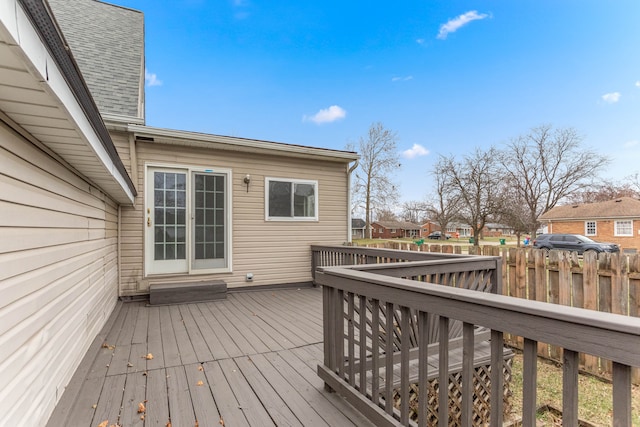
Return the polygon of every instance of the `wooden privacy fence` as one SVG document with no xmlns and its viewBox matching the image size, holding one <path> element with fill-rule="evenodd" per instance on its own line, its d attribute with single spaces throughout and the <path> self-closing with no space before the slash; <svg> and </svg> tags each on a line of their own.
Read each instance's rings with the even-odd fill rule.
<svg viewBox="0 0 640 427">
<path fill-rule="evenodd" d="M 635 317 L 639 317 L 640 309 L 640 258 L 639 254 L 607 253 L 598 254 L 591 252 L 585 253 L 584 257 L 579 257 L 575 252 L 557 251 L 549 251 L 548 258 L 543 250 L 511 248 L 502 252 L 503 262 L 503 294 L 515 297 Z M 589 355 L 580 355 L 580 368 L 589 373 L 611 379 L 612 367 L 610 362 Z M 538 343 L 538 355 L 558 362 L 562 362 L 562 351 L 557 347 Z M 522 349 L 522 338 L 507 335 L 504 340 L 510 345 Z M 633 373 L 633 382 L 640 385 L 640 370 L 635 369 Z M 636 349 L 640 357 L 640 349 Z"/>
<path fill-rule="evenodd" d="M 557 304 L 634 317 L 640 317 L 640 254 L 610 253 L 597 254 L 590 251 L 579 257 L 575 252 L 558 251 L 554 250 L 547 252 L 531 248 L 518 248 L 499 246 L 471 246 L 467 248 L 469 255 L 501 256 L 503 260 L 502 265 L 502 294 L 519 298 Z M 407 242 L 386 242 L 366 246 L 369 247 L 398 249 L 412 251 L 457 254 L 462 254 L 462 247 L 448 244 L 418 245 Z M 580 369 L 596 376 L 610 379 L 612 371 L 611 363 L 596 357 L 581 355 L 580 360 Z M 539 342 L 538 355 L 562 363 L 562 353 L 559 348 Z M 520 349 L 524 348 L 522 338 L 514 336 L 506 335 L 504 340 L 507 344 Z M 633 384 L 640 384 L 640 370 L 633 369 Z"/>
</svg>

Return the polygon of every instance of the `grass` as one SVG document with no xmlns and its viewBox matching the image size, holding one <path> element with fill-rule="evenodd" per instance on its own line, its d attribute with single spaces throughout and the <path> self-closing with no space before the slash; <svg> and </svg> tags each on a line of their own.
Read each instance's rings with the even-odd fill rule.
<svg viewBox="0 0 640 427">
<path fill-rule="evenodd" d="M 598 426 L 612 426 L 612 384 L 587 374 L 580 374 L 578 390 L 579 398 L 579 419 Z M 555 363 L 539 358 L 537 366 L 538 370 L 537 377 L 537 407 L 548 405 L 562 409 L 562 368 Z M 513 420 L 520 418 L 522 413 L 522 353 L 517 353 L 513 361 L 511 388 L 513 395 L 511 405 Z M 632 385 L 632 426 L 640 426 L 640 387 Z M 539 417 L 540 424 L 550 426 L 561 425 L 552 414 L 544 414 Z"/>
</svg>

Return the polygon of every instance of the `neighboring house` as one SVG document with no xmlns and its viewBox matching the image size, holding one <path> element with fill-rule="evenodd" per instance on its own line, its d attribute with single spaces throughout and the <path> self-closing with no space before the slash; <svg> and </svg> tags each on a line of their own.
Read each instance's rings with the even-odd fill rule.
<svg viewBox="0 0 640 427">
<path fill-rule="evenodd" d="M 441 231 L 441 229 L 440 225 L 435 223 L 436 222 L 428 221 L 426 222 L 420 226 L 420 237 L 425 237 L 425 238 L 430 234 L 435 231 Z"/>
<path fill-rule="evenodd" d="M 581 234 L 598 241 L 615 243 L 626 249 L 640 249 L 640 200 L 628 197 L 623 197 L 605 202 L 557 206 L 544 214 L 539 218 L 542 224 L 547 227 L 547 233 L 566 233 Z"/>
<path fill-rule="evenodd" d="M 362 239 L 366 237 L 365 232 L 366 226 L 366 222 L 362 219 L 357 219 L 355 218 L 351 220 L 351 222 L 352 238 L 357 239 Z"/>
<path fill-rule="evenodd" d="M 503 224 L 493 223 L 487 223 L 481 232 L 484 237 L 493 237 L 508 236 L 513 234 L 512 228 L 508 226 Z"/>
<path fill-rule="evenodd" d="M 376 221 L 372 223 L 372 238 L 381 238 L 385 239 L 394 238 L 416 238 L 420 236 L 421 227 L 419 225 L 403 221 Z"/>
<path fill-rule="evenodd" d="M 152 283 L 222 280 L 230 287 L 309 283 L 311 279 L 310 243 L 333 244 L 349 241 L 349 164 L 357 159 L 356 153 L 156 128 L 144 126 L 144 25 L 142 12 L 89 0 L 49 0 L 50 7 L 42 0 L 7 0 L 0 5 L 0 326 L 0 407 L 5 425 L 44 425 L 86 351 L 114 309 L 118 296 L 146 295 Z"/>
</svg>

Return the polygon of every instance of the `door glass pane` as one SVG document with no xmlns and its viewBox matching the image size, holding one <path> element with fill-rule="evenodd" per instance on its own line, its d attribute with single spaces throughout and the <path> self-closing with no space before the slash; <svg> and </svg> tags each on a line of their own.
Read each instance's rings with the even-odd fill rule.
<svg viewBox="0 0 640 427">
<path fill-rule="evenodd" d="M 154 235 L 154 260 L 169 260 L 186 259 L 186 251 L 184 246 L 186 221 L 185 215 L 186 207 L 186 173 L 154 172 L 154 218 L 155 222 Z"/>
<path fill-rule="evenodd" d="M 194 173 L 194 228 L 193 237 L 194 256 L 193 268 L 213 268 L 225 266 L 225 253 L 224 249 L 226 245 L 225 202 L 226 175 Z M 217 250 L 219 246 L 223 250 Z M 223 232 L 218 232 L 219 228 Z"/>
</svg>

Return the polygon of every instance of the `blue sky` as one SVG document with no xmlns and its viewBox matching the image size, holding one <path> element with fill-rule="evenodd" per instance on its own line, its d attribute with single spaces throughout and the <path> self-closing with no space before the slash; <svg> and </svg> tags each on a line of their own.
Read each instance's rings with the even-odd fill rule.
<svg viewBox="0 0 640 427">
<path fill-rule="evenodd" d="M 113 0 L 117 4 L 145 12 L 147 86 L 146 91 L 147 125 L 337 149 L 342 149 L 365 134 L 370 124 L 378 121 L 398 133 L 402 167 L 396 176 L 403 200 L 423 200 L 431 191 L 429 172 L 438 155 L 461 155 L 475 148 L 501 144 L 541 124 L 575 128 L 584 138 L 585 145 L 611 157 L 612 162 L 602 176 L 616 180 L 640 171 L 640 0 L 405 1 L 385 2 L 242 0 L 177 0 L 171 1 Z"/>
</svg>

